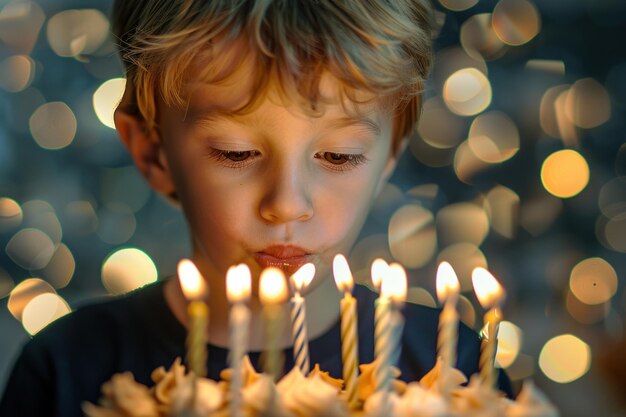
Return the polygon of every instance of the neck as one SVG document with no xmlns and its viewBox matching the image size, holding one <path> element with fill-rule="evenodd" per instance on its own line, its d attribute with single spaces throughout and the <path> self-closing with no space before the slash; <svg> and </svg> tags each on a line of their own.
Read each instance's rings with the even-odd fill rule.
<svg viewBox="0 0 626 417">
<path fill-rule="evenodd" d="M 303 296 L 307 308 L 306 313 L 307 332 L 309 340 L 316 338 L 326 332 L 338 319 L 340 311 L 338 306 L 342 295 L 336 290 L 332 277 L 328 276 Z M 224 348 L 228 347 L 229 331 L 228 319 L 230 306 L 227 301 L 224 288 L 216 288 L 212 285 L 208 302 L 210 312 L 209 325 L 207 339 L 211 344 Z M 258 299 L 254 297 L 248 304 L 251 311 L 251 318 L 249 334 L 248 351 L 260 351 L 265 350 L 266 343 L 262 311 L 263 307 Z M 165 286 L 165 298 L 170 309 L 176 318 L 187 328 L 189 327 L 187 312 L 188 303 L 181 290 L 178 280 L 173 278 Z M 291 306 L 289 302 L 281 306 L 282 322 L 282 327 L 279 332 L 278 347 L 285 348 L 293 345 L 291 331 L 290 310 Z"/>
</svg>

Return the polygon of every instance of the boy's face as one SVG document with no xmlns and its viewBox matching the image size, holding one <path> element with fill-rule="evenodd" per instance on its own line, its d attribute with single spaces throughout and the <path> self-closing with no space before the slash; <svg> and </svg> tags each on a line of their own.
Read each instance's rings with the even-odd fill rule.
<svg viewBox="0 0 626 417">
<path fill-rule="evenodd" d="M 186 113 L 168 108 L 159 102 L 159 124 L 161 128 L 162 153 L 173 185 L 180 200 L 192 234 L 195 256 L 211 283 L 220 283 L 231 265 L 244 262 L 250 266 L 255 278 L 265 266 L 279 266 L 289 275 L 306 262 L 314 263 L 318 272 L 310 288 L 330 273 L 333 257 L 338 253 L 347 253 L 358 235 L 373 200 L 395 166 L 395 159 L 391 154 L 392 123 L 390 115 L 373 107 L 363 107 L 367 118 L 356 118 L 344 111 L 337 100 L 326 106 L 321 117 L 308 116 L 296 105 L 283 104 L 273 89 L 254 110 L 241 116 L 229 115 L 228 109 L 238 107 L 249 95 L 248 76 L 231 77 L 231 84 L 218 86 L 189 82 L 190 100 Z M 322 83 L 322 93 L 328 97 L 335 95 L 336 81 L 327 76 Z"/>
</svg>

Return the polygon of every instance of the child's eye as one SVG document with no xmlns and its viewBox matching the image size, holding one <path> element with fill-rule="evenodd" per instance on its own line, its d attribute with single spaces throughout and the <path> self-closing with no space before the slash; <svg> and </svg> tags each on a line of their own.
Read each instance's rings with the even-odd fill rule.
<svg viewBox="0 0 626 417">
<path fill-rule="evenodd" d="M 326 165 L 331 169 L 338 171 L 344 171 L 360 165 L 368 161 L 368 159 L 362 154 L 348 154 L 329 152 L 320 152 L 314 155 L 315 158 L 323 160 Z"/>
<path fill-rule="evenodd" d="M 231 168 L 243 168 L 253 161 L 256 157 L 260 155 L 259 151 L 252 150 L 244 151 L 234 151 L 211 148 L 209 152 L 208 156 L 224 165 L 225 166 Z"/>
</svg>

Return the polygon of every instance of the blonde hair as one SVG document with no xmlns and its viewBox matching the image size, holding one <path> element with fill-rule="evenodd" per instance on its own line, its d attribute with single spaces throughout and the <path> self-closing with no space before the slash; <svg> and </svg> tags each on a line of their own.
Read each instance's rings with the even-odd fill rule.
<svg viewBox="0 0 626 417">
<path fill-rule="evenodd" d="M 253 97 L 238 112 L 249 111 L 266 90 L 271 81 L 276 81 L 282 95 L 296 100 L 306 108 L 315 110 L 320 103 L 320 78 L 327 72 L 339 81 L 341 101 L 359 102 L 358 93 L 365 91 L 394 111 L 394 143 L 412 133 L 420 112 L 420 95 L 431 64 L 430 10 L 427 0 L 184 0 L 116 0 L 112 14 L 113 26 L 131 90 L 124 110 L 135 112 L 143 118 L 149 130 L 155 126 L 157 93 L 168 106 L 185 106 L 184 85 L 185 76 L 199 58 L 208 58 L 209 65 L 201 72 L 207 83 L 223 83 L 242 63 L 245 58 L 253 58 L 255 67 Z M 235 50 L 234 43 L 244 44 L 245 55 L 234 53 L 215 53 Z"/>
</svg>

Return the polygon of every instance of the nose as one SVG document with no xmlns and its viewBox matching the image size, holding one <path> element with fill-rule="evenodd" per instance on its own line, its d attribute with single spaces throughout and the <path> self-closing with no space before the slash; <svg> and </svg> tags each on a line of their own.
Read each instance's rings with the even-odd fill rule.
<svg viewBox="0 0 626 417">
<path fill-rule="evenodd" d="M 260 215 L 266 221 L 272 223 L 286 223 L 296 221 L 305 221 L 309 219 L 313 216 L 313 207 L 309 190 L 309 182 L 306 174 L 302 168 L 297 166 L 293 166 L 282 169 L 273 169 L 266 181 L 265 191 L 260 204 Z"/>
</svg>

